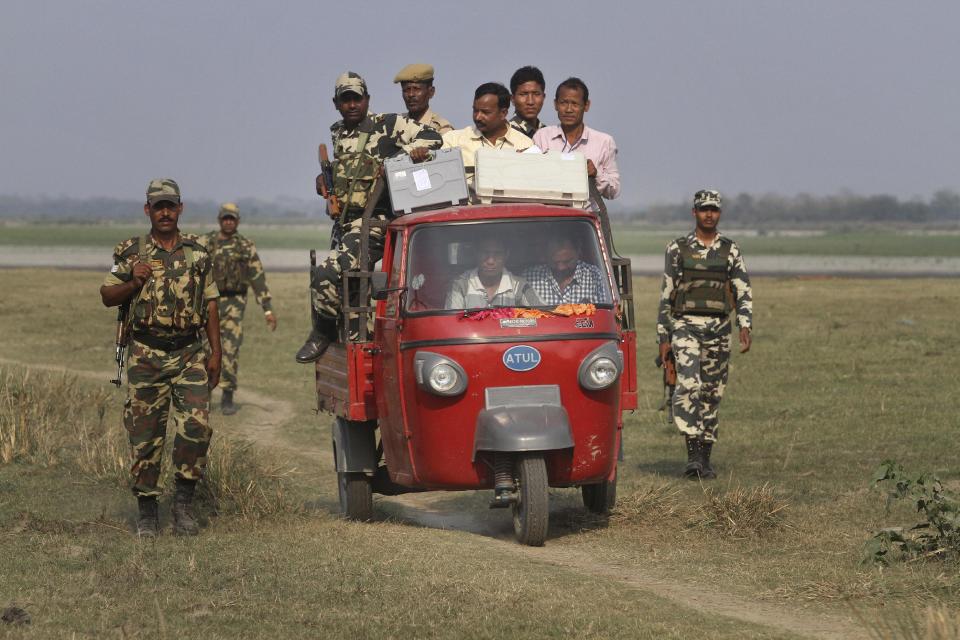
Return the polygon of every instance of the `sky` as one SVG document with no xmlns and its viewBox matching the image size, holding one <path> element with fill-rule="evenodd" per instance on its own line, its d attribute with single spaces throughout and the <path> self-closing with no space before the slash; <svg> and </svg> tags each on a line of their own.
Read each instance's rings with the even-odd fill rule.
<svg viewBox="0 0 960 640">
<path fill-rule="evenodd" d="M 150 177 L 171 176 L 180 182 L 185 198 L 312 198 L 318 143 L 329 141 L 329 125 L 338 118 L 331 101 L 335 77 L 348 68 L 366 77 L 375 112 L 404 110 L 394 73 L 409 62 L 428 62 L 436 68 L 434 109 L 461 128 L 470 124 L 473 89 L 487 81 L 507 82 L 517 67 L 533 63 L 545 72 L 548 96 L 568 76 L 580 76 L 591 89 L 587 125 L 614 135 L 618 145 L 624 207 L 683 200 L 703 186 L 736 192 L 826 195 L 846 191 L 926 198 L 940 188 L 960 190 L 960 87 L 956 66 L 960 58 L 960 3 L 950 0 L 913 3 L 878 0 L 677 0 L 673 2 L 546 1 L 466 3 L 449 0 L 362 3 L 297 0 L 281 1 L 3 0 L 0 13 L 0 195 L 140 198 Z M 557 122 L 551 99 L 540 114 L 547 123 Z"/>
</svg>

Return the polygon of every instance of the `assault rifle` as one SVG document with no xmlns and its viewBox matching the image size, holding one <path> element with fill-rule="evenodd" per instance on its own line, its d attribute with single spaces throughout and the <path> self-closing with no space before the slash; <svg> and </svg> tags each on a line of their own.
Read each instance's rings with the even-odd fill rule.
<svg viewBox="0 0 960 640">
<path fill-rule="evenodd" d="M 328 215 L 333 219 L 337 219 L 341 213 L 341 209 L 339 201 L 333 191 L 333 168 L 328 153 L 327 148 L 325 144 L 319 144 L 319 160 L 321 168 L 321 172 L 316 178 L 316 187 L 317 193 L 327 200 Z"/>
<path fill-rule="evenodd" d="M 671 403 L 677 380 L 676 365 L 672 351 L 669 351 L 666 361 L 662 360 L 659 354 L 656 357 L 654 362 L 657 367 L 663 369 L 663 375 L 664 397 L 663 402 L 660 407 L 661 410 L 666 409 L 672 417 Z"/>
<path fill-rule="evenodd" d="M 127 318 L 130 306 L 129 302 L 118 306 L 117 324 L 115 342 L 115 358 L 117 366 L 117 373 L 116 378 L 109 381 L 118 387 L 122 385 L 123 370 L 125 365 L 126 355 L 126 350 L 128 343 L 128 327 Z"/>
</svg>

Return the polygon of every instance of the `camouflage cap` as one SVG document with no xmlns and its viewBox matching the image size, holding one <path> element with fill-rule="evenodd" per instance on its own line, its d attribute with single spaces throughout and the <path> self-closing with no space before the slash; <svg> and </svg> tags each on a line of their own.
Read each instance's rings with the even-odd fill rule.
<svg viewBox="0 0 960 640">
<path fill-rule="evenodd" d="M 351 71 L 347 71 L 338 77 L 335 84 L 335 98 L 339 98 L 343 93 L 351 92 L 361 96 L 367 95 L 367 86 L 363 78 L 358 74 Z"/>
<path fill-rule="evenodd" d="M 719 191 L 711 189 L 704 189 L 697 192 L 694 196 L 693 208 L 700 209 L 709 206 L 713 206 L 718 209 L 722 209 L 722 198 Z"/>
<path fill-rule="evenodd" d="M 220 205 L 218 215 L 218 219 L 222 219 L 228 217 L 232 217 L 239 220 L 239 209 L 236 203 L 227 202 Z"/>
<path fill-rule="evenodd" d="M 394 83 L 409 82 L 425 82 L 434 80 L 434 69 L 432 65 L 419 63 L 409 64 L 402 68 L 396 75 L 394 79 Z"/>
<path fill-rule="evenodd" d="M 181 201 L 181 194 L 180 189 L 176 181 L 171 178 L 158 178 L 150 181 L 147 186 L 146 193 L 147 203 L 152 205 L 162 201 L 169 201 L 179 205 Z"/>
</svg>

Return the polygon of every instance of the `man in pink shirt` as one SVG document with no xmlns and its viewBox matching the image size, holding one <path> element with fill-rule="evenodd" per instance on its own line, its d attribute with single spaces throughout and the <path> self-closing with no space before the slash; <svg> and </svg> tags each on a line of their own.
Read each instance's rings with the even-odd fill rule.
<svg viewBox="0 0 960 640">
<path fill-rule="evenodd" d="M 560 124 L 543 127 L 533 134 L 533 143 L 543 151 L 582 152 L 587 160 L 588 176 L 596 181 L 597 190 L 604 199 L 615 199 L 620 193 L 620 178 L 616 160 L 617 152 L 615 141 L 610 135 L 587 127 L 584 122 L 584 115 L 589 109 L 590 105 L 588 88 L 580 78 L 571 77 L 561 83 L 556 90 L 554 103 Z M 597 209 L 597 203 L 591 201 L 591 208 Z"/>
</svg>

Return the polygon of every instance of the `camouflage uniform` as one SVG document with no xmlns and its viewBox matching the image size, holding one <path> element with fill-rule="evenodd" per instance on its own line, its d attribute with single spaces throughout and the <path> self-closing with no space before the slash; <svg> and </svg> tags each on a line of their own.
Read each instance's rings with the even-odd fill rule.
<svg viewBox="0 0 960 640">
<path fill-rule="evenodd" d="M 172 399 L 172 416 L 176 431 L 172 455 L 176 479 L 196 481 L 203 475 L 211 433 L 208 421 L 210 393 L 206 368 L 206 358 L 199 335 L 206 321 L 207 301 L 218 297 L 210 255 L 196 236 L 181 233 L 179 241 L 170 252 L 159 246 L 148 234 L 145 248 L 140 247 L 145 238 L 131 238 L 114 248 L 114 266 L 103 282 L 107 286 L 119 285 L 131 279 L 134 264 L 143 256 L 153 267 L 152 276 L 131 300 L 131 342 L 128 373 L 129 388 L 123 418 L 132 448 L 133 493 L 139 497 L 157 496 L 161 460 Z"/>
<path fill-rule="evenodd" d="M 525 135 L 531 140 L 536 132 L 546 126 L 539 118 L 535 127 L 530 126 L 519 114 L 515 114 L 508 122 L 513 129 Z"/>
<path fill-rule="evenodd" d="M 707 259 L 716 258 L 727 252 L 727 275 L 735 300 L 736 321 L 739 328 L 752 328 L 752 297 L 750 284 L 740 250 L 736 243 L 719 233 L 713 243 L 707 248 L 692 232 L 686 236 L 673 241 L 667 246 L 657 325 L 658 342 L 671 342 L 676 365 L 677 382 L 672 401 L 673 421 L 682 433 L 709 443 L 716 442 L 718 426 L 718 409 L 727 380 L 732 322 L 729 315 L 707 315 L 688 313 L 678 313 L 673 310 L 676 293 L 681 285 L 682 265 L 681 244 L 685 244 L 693 254 Z"/>
<path fill-rule="evenodd" d="M 418 121 L 421 124 L 429 127 L 441 134 L 454 130 L 454 128 L 451 122 L 429 109 L 428 109 Z M 406 117 L 410 118 L 409 113 Z"/>
<path fill-rule="evenodd" d="M 202 239 L 211 254 L 213 262 L 213 276 L 219 291 L 218 305 L 222 351 L 221 388 L 224 392 L 237 390 L 238 357 L 243 338 L 242 323 L 246 305 L 248 287 L 252 287 L 256 301 L 266 314 L 272 312 L 271 296 L 267 286 L 263 266 L 253 241 L 237 233 L 225 239 L 220 237 L 220 231 L 212 231 Z"/>
<path fill-rule="evenodd" d="M 441 146 L 440 133 L 397 114 L 369 114 L 357 127 L 347 130 L 341 119 L 331 127 L 334 152 L 334 191 L 343 209 L 334 231 L 336 243 L 325 260 L 314 269 L 311 276 L 313 306 L 321 318 L 332 320 L 338 318 L 342 304 L 341 273 L 359 268 L 359 261 L 362 215 L 377 175 L 385 159 L 421 147 L 435 149 Z M 370 265 L 382 258 L 384 230 L 372 228 L 369 235 Z M 372 219 L 387 220 L 392 214 L 388 193 L 386 189 L 375 206 Z"/>
</svg>

